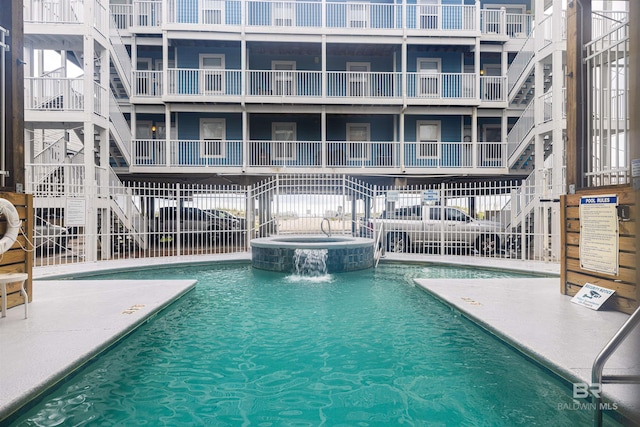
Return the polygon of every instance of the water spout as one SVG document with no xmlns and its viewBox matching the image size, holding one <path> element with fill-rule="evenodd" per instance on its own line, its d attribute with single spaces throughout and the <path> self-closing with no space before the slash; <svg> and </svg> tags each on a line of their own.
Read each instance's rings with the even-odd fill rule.
<svg viewBox="0 0 640 427">
<path fill-rule="evenodd" d="M 295 249 L 293 260 L 296 275 L 313 277 L 322 276 L 327 274 L 327 267 L 326 263 L 328 256 L 328 249 Z"/>
</svg>

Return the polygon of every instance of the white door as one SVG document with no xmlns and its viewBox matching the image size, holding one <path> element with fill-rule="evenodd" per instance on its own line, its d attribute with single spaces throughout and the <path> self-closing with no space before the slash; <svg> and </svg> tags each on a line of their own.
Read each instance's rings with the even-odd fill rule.
<svg viewBox="0 0 640 427">
<path fill-rule="evenodd" d="M 437 161 L 440 157 L 440 122 L 436 121 L 417 121 L 417 142 L 416 155 L 417 159 L 435 160 Z"/>
<path fill-rule="evenodd" d="M 370 63 L 360 62 L 347 62 L 347 96 L 358 97 L 370 96 L 369 83 Z"/>
<path fill-rule="evenodd" d="M 281 96 L 293 96 L 296 94 L 295 73 L 296 65 L 295 61 L 272 61 L 272 70 L 274 70 L 274 94 Z"/>
<path fill-rule="evenodd" d="M 288 27 L 294 26 L 295 10 L 295 3 L 283 2 L 272 2 L 273 14 L 272 12 L 273 20 L 273 25 L 279 27 L 285 26 Z"/>
<path fill-rule="evenodd" d="M 417 63 L 418 81 L 418 96 L 425 97 L 433 97 L 435 98 L 440 96 L 440 82 L 441 78 L 440 74 L 441 66 L 441 60 L 438 58 L 419 58 Z"/>
<path fill-rule="evenodd" d="M 369 151 L 370 131 L 370 125 L 367 123 L 347 123 L 347 137 L 348 145 L 347 160 L 356 161 L 363 161 L 369 159 L 370 155 Z"/>
<path fill-rule="evenodd" d="M 223 94 L 225 91 L 225 80 L 224 75 L 225 59 L 224 55 L 205 54 L 201 54 L 200 57 L 201 89 L 201 93 L 206 94 Z"/>
<path fill-rule="evenodd" d="M 226 132 L 226 124 L 225 119 L 213 118 L 202 118 L 200 121 L 200 157 L 207 158 L 224 158 L 226 155 L 226 144 L 224 143 Z"/>
<path fill-rule="evenodd" d="M 272 151 L 274 160 L 295 160 L 296 158 L 295 142 L 297 137 L 296 132 L 296 123 L 291 123 L 280 122 L 272 124 L 272 134 L 273 146 Z"/>
</svg>

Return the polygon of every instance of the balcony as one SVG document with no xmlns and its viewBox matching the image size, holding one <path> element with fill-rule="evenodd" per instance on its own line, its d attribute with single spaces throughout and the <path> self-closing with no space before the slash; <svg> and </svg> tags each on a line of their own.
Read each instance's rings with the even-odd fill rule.
<svg viewBox="0 0 640 427">
<path fill-rule="evenodd" d="M 167 8 L 167 25 L 174 30 L 187 30 L 204 25 L 215 25 L 227 27 L 226 31 L 236 28 L 238 32 L 250 32 L 254 29 L 281 31 L 286 28 L 293 32 L 312 33 L 324 32 L 330 34 L 346 30 L 352 35 L 354 30 L 377 35 L 383 33 L 402 35 L 397 30 L 408 29 L 411 35 L 440 35 L 443 30 L 451 35 L 467 36 L 480 34 L 490 36 L 503 36 L 507 38 L 527 38 L 532 28 L 532 14 L 509 14 L 502 10 L 485 10 L 473 5 L 413 4 L 358 2 L 310 1 L 258 1 L 224 0 L 170 0 L 164 3 L 160 0 L 134 0 L 131 7 L 116 5 L 111 6 L 118 28 L 125 29 L 132 27 L 137 31 L 156 31 L 162 24 L 162 6 Z"/>
<path fill-rule="evenodd" d="M 249 70 L 244 73 L 247 82 L 243 82 L 243 73 L 239 70 L 183 69 L 168 69 L 168 85 L 166 93 L 162 94 L 162 71 L 134 71 L 134 96 L 157 98 L 159 103 L 161 95 L 167 95 L 166 101 L 194 100 L 209 101 L 227 96 L 229 101 L 236 97 L 243 95 L 261 102 L 280 102 L 284 100 L 308 103 L 327 102 L 331 99 L 337 98 L 356 103 L 358 99 L 392 99 L 401 100 L 403 96 L 403 88 L 407 98 L 417 104 L 440 104 L 453 102 L 460 105 L 478 104 L 481 96 L 483 101 L 504 101 L 506 77 L 482 77 L 481 94 L 477 93 L 476 87 L 477 75 L 470 73 L 406 73 L 405 80 L 402 73 L 396 72 L 305 71 L 297 70 L 286 71 L 258 70 Z"/>
<path fill-rule="evenodd" d="M 505 165 L 505 144 L 500 142 L 439 142 L 427 143 L 387 141 L 265 141 L 217 140 L 170 140 L 169 144 L 164 140 L 137 139 L 132 141 L 132 168 L 139 172 L 165 170 L 175 168 L 185 172 L 201 172 L 207 168 L 215 168 L 218 172 L 237 173 L 242 171 L 265 172 L 292 170 L 330 171 L 340 169 L 356 172 L 363 170 L 385 172 L 396 172 L 408 170 L 449 170 L 467 168 L 504 171 Z"/>
</svg>

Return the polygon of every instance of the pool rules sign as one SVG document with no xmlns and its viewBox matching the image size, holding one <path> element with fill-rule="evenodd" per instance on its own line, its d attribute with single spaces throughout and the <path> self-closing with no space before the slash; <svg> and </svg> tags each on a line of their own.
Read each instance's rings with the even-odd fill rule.
<svg viewBox="0 0 640 427">
<path fill-rule="evenodd" d="M 581 197 L 579 210 L 580 218 L 580 264 L 582 269 L 586 270 L 614 275 L 618 274 L 618 251 L 619 241 L 617 207 L 617 196 L 612 195 L 608 196 L 593 196 Z"/>
</svg>

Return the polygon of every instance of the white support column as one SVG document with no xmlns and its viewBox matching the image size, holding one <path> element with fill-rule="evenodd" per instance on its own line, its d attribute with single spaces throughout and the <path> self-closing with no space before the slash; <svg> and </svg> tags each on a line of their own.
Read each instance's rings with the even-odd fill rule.
<svg viewBox="0 0 640 427">
<path fill-rule="evenodd" d="M 162 86 L 163 90 L 161 95 L 165 95 L 168 94 L 169 82 L 169 73 L 168 69 L 169 59 L 169 43 L 167 35 L 167 31 L 163 31 L 162 36 L 162 63 L 163 67 L 162 72 Z M 166 9 L 168 8 L 163 8 L 163 14 L 166 14 Z M 174 67 L 177 67 L 177 64 L 174 64 Z M 135 81 L 131 83 L 135 85 Z M 132 49 L 133 52 L 133 46 Z"/>
<path fill-rule="evenodd" d="M 321 158 L 321 168 L 324 170 L 327 166 L 327 154 L 326 133 L 326 128 L 327 130 L 326 121 L 326 108 L 323 104 L 321 112 Z"/>
<path fill-rule="evenodd" d="M 167 168 L 171 167 L 171 151 L 172 153 L 171 146 L 171 104 L 167 103 L 165 106 L 165 138 L 166 160 L 166 166 Z"/>
<path fill-rule="evenodd" d="M 471 132 L 472 154 L 472 168 L 476 168 L 479 166 L 478 161 L 478 134 L 477 130 L 478 124 L 478 120 L 477 107 L 472 107 L 471 124 Z"/>
</svg>

